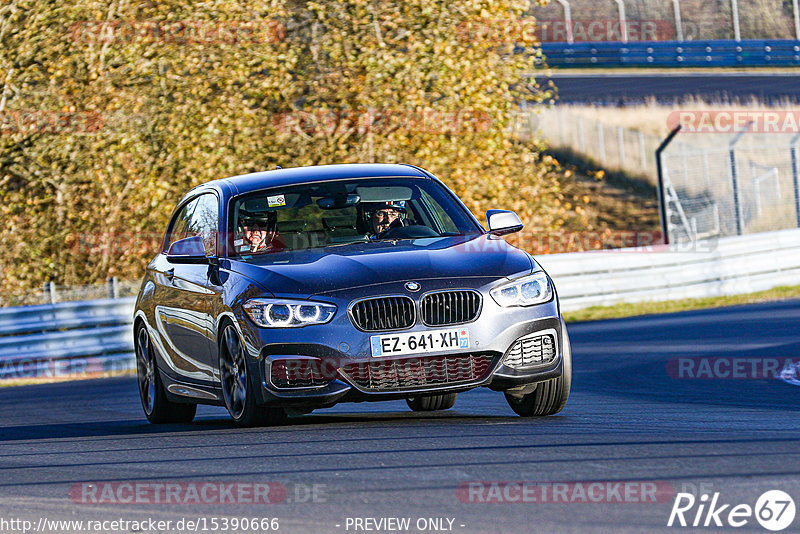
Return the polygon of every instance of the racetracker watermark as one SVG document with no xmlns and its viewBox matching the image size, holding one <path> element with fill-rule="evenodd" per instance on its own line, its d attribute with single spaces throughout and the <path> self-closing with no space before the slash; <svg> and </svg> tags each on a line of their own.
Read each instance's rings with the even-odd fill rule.
<svg viewBox="0 0 800 534">
<path fill-rule="evenodd" d="M 715 379 L 727 380 L 734 379 L 772 379 L 793 376 L 800 362 L 790 358 L 768 357 L 677 357 L 669 359 L 666 365 L 666 372 L 669 377 L 675 379 L 698 379 L 702 380 Z"/>
<path fill-rule="evenodd" d="M 278 134 L 302 134 L 313 137 L 330 136 L 349 132 L 364 135 L 369 133 L 378 134 L 388 134 L 394 132 L 411 132 L 435 135 L 463 135 L 474 132 L 485 132 L 491 129 L 493 121 L 488 112 L 463 109 L 464 110 L 341 110 L 318 109 L 314 110 L 298 110 L 275 114 L 272 118 L 272 124 Z"/>
<path fill-rule="evenodd" d="M 541 254 L 592 251 L 600 250 L 622 252 L 657 252 L 665 250 L 663 235 L 661 231 L 632 231 L 607 229 L 598 231 L 584 232 L 562 231 L 545 231 L 525 230 L 503 237 L 507 242 L 519 248 Z M 473 246 L 479 247 L 478 242 L 472 242 L 467 244 L 465 248 L 469 249 Z M 483 246 L 490 246 L 487 241 Z"/>
<path fill-rule="evenodd" d="M 376 381 L 387 381 L 405 383 L 443 383 L 448 380 L 453 381 L 473 381 L 479 379 L 488 368 L 489 363 L 488 359 L 476 358 L 471 365 L 462 365 L 441 355 L 436 355 L 421 357 L 406 357 L 392 360 L 374 359 L 366 361 L 350 361 L 336 355 L 324 360 L 311 357 L 291 358 L 277 358 L 269 362 L 269 382 L 276 388 L 289 388 L 322 385 L 345 375 L 347 381 L 365 382 Z M 423 348 L 438 342 L 445 346 L 458 343 L 459 339 L 451 333 L 439 332 L 409 342 Z M 376 339 L 377 346 L 372 347 L 374 354 L 396 351 L 399 340 L 384 339 L 379 341 Z M 343 342 L 340 346 L 340 351 L 347 353 L 351 348 Z M 363 358 L 370 357 L 365 351 L 357 355 Z"/>
<path fill-rule="evenodd" d="M 466 253 L 482 253 L 501 250 L 504 246 L 503 241 L 521 249 L 537 254 L 600 251 L 608 253 L 650 253 L 673 252 L 701 253 L 714 252 L 718 243 L 716 239 L 702 240 L 665 245 L 662 231 L 648 231 L 604 230 L 588 232 L 526 230 L 501 237 L 482 240 L 469 236 L 461 237 L 462 243 L 454 242 L 454 251 Z M 161 252 L 164 234 L 143 232 L 99 232 L 74 234 L 67 237 L 65 245 L 74 252 L 92 255 L 124 255 L 131 254 L 152 255 Z M 292 241 L 297 248 L 321 247 L 326 245 L 325 237 L 309 231 L 308 234 L 292 235 Z M 237 233 L 217 234 L 217 242 L 223 242 L 227 237 L 231 244 L 242 237 Z M 273 239 L 274 251 L 285 250 L 283 238 L 278 231 Z"/>
<path fill-rule="evenodd" d="M 666 481 L 599 481 L 565 482 L 499 481 L 474 481 L 460 483 L 456 490 L 457 499 L 464 503 L 593 503 L 597 504 L 622 503 L 655 504 L 671 501 L 675 493 L 673 486 Z"/>
<path fill-rule="evenodd" d="M 115 256 L 133 253 L 145 255 L 153 255 L 161 251 L 164 235 L 160 233 L 136 232 L 101 232 L 97 233 L 82 233 L 68 236 L 65 243 L 68 248 L 74 252 L 92 255 L 111 255 Z"/>
<path fill-rule="evenodd" d="M 744 131 L 752 133 L 781 134 L 795 134 L 800 133 L 800 110 L 704 110 L 700 111 L 686 110 L 672 111 L 667 118 L 667 126 L 671 130 L 680 125 L 682 133 L 700 133 L 733 134 Z"/>
<path fill-rule="evenodd" d="M 629 20 L 623 24 L 617 19 L 612 20 L 594 19 L 572 20 L 569 26 L 564 20 L 551 20 L 530 18 L 510 19 L 501 19 L 483 18 L 462 22 L 456 28 L 456 34 L 462 42 L 473 42 L 479 40 L 488 40 L 492 42 L 503 43 L 531 44 L 541 42 L 565 42 L 569 40 L 570 34 L 574 42 L 622 41 L 626 36 L 629 41 L 655 41 L 672 39 L 675 34 L 674 25 L 668 20 Z"/>
<path fill-rule="evenodd" d="M 665 246 L 663 235 L 660 231 L 629 231 L 605 230 L 593 232 L 546 231 L 524 230 L 522 232 L 506 235 L 501 238 L 493 238 L 482 240 L 470 239 L 455 247 L 457 251 L 468 253 L 481 253 L 494 250 L 499 252 L 504 246 L 502 240 L 516 247 L 537 254 L 578 252 L 617 253 L 710 253 L 718 247 L 718 241 L 714 239 L 682 242 Z"/>
<path fill-rule="evenodd" d="M 186 20 L 182 21 L 132 20 L 79 21 L 70 25 L 68 31 L 71 40 L 78 43 L 151 43 L 193 45 L 238 44 L 265 44 L 282 42 L 286 36 L 286 27 L 278 21 L 269 20 L 227 21 Z"/>
<path fill-rule="evenodd" d="M 135 362 L 130 358 L 105 356 L 107 357 L 83 357 L 62 359 L 48 358 L 32 358 L 28 357 L 14 358 L 5 358 L 0 361 L 0 380 L 53 379 L 81 378 L 111 375 L 135 370 Z"/>
<path fill-rule="evenodd" d="M 328 489 L 326 484 L 310 484 L 292 483 L 287 485 L 277 482 L 196 481 L 190 482 L 154 481 L 149 482 L 131 481 L 129 482 L 86 482 L 73 484 L 69 490 L 69 497 L 74 503 L 83 504 L 141 505 L 242 504 L 322 503 L 328 501 Z"/>
<path fill-rule="evenodd" d="M 0 113 L 0 135 L 8 135 L 21 134 L 25 135 L 38 134 L 92 134 L 102 129 L 105 123 L 103 116 L 99 112 L 87 111 L 70 111 L 36 110 L 5 110 Z"/>
</svg>

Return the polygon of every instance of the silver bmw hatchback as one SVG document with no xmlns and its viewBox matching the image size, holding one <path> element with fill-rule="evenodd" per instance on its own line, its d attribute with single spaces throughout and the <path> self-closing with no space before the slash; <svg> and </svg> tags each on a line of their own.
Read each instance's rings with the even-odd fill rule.
<svg viewBox="0 0 800 534">
<path fill-rule="evenodd" d="M 151 423 L 190 422 L 199 403 L 225 406 L 236 424 L 244 426 L 277 424 L 289 414 L 302 414 L 342 402 L 405 399 L 413 411 L 445 410 L 454 406 L 457 394 L 482 386 L 503 393 L 513 411 L 524 417 L 557 414 L 567 403 L 571 380 L 571 348 L 552 280 L 529 254 L 508 244 L 501 236 L 522 230 L 522 222 L 512 211 L 488 210 L 486 231 L 453 192 L 429 172 L 415 166 L 391 164 L 349 164 L 274 170 L 213 181 L 192 189 L 178 203 L 165 234 L 160 253 L 148 264 L 135 307 L 134 329 L 140 397 L 145 414 Z"/>
</svg>

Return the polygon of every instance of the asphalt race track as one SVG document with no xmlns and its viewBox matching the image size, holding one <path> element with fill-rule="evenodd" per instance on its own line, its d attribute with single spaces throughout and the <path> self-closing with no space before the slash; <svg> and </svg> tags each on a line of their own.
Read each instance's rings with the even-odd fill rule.
<svg viewBox="0 0 800 534">
<path fill-rule="evenodd" d="M 753 99 L 765 104 L 797 103 L 800 99 L 800 77 L 796 74 L 768 73 L 764 74 L 715 72 L 711 73 L 654 73 L 642 74 L 634 72 L 628 74 L 556 73 L 551 77 L 558 89 L 560 103 L 567 104 L 582 104 L 613 105 L 625 103 L 639 103 L 651 98 L 663 103 L 683 102 L 692 98 L 699 98 L 706 101 L 719 102 L 737 101 L 747 104 Z"/>
<path fill-rule="evenodd" d="M 150 426 L 142 415 L 134 378 L 126 378 L 0 389 L 2 424 L 0 431 L 0 519 L 141 520 L 147 518 L 174 521 L 225 516 L 279 518 L 279 532 L 387 532 L 391 530 L 354 530 L 354 518 L 410 517 L 413 532 L 444 532 L 450 526 L 416 529 L 418 518 L 450 518 L 452 531 L 468 533 L 718 531 L 733 529 L 666 528 L 676 491 L 720 493 L 720 502 L 753 504 L 765 490 L 782 489 L 800 503 L 800 387 L 775 379 L 679 378 L 670 359 L 681 357 L 724 357 L 748 362 L 764 358 L 800 360 L 800 300 L 713 310 L 571 325 L 575 371 L 571 401 L 559 417 L 525 420 L 512 414 L 501 394 L 482 389 L 462 395 L 452 410 L 432 415 L 412 414 L 402 402 L 345 405 L 292 419 L 285 427 L 236 430 L 220 408 L 202 408 L 194 425 Z M 118 504 L 80 504 L 82 482 L 174 483 L 229 482 L 278 483 L 287 491 L 284 502 L 272 504 Z M 573 483 L 557 502 L 483 503 L 456 488 L 470 481 L 521 481 L 547 486 L 554 482 Z M 600 502 L 587 502 L 574 490 L 593 481 L 628 484 L 622 487 L 658 487 L 656 502 L 623 493 L 621 503 L 610 489 Z M 743 531 L 766 532 L 751 517 Z M 786 532 L 797 530 L 799 518 Z"/>
</svg>

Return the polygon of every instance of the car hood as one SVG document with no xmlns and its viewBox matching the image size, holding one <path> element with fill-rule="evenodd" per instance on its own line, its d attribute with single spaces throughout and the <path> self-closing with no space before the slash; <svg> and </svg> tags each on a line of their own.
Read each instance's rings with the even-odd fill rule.
<svg viewBox="0 0 800 534">
<path fill-rule="evenodd" d="M 490 277 L 512 277 L 531 272 L 535 265 L 528 254 L 506 243 L 503 239 L 485 234 L 474 236 L 460 236 L 362 243 L 274 253 L 252 258 L 248 262 L 230 260 L 230 269 L 255 281 L 275 295 L 311 296 L 347 289 L 390 282 L 441 278 Z"/>
</svg>

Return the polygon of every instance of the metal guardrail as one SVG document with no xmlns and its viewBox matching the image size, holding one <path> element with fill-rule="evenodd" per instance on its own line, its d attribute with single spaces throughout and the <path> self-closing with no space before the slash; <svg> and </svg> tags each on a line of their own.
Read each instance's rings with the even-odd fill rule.
<svg viewBox="0 0 800 534">
<path fill-rule="evenodd" d="M 731 295 L 765 290 L 782 285 L 795 285 L 800 283 L 800 230 L 792 229 L 737 237 L 727 237 L 711 241 L 655 247 L 648 249 L 622 249 L 537 256 L 537 259 L 553 278 L 558 291 L 562 310 L 573 311 L 592 306 L 606 306 L 624 302 L 658 301 Z"/>
<path fill-rule="evenodd" d="M 548 65 L 552 67 L 723 67 L 750 66 L 800 66 L 800 40 L 760 40 L 659 41 L 615 42 L 580 42 L 576 43 L 556 42 L 546 42 L 541 44 Z"/>
<path fill-rule="evenodd" d="M 89 376 L 135 369 L 131 326 L 135 298 L 127 298 L 69 302 L 45 305 L 0 308 L 0 380 L 8 380 L 32 378 L 54 378 L 84 375 Z"/>
<path fill-rule="evenodd" d="M 563 311 L 572 311 L 591 306 L 602 306 L 625 302 L 656 301 L 738 294 L 763 290 L 782 285 L 792 285 L 800 282 L 800 230 L 793 229 L 694 243 L 651 247 L 647 249 L 621 249 L 536 256 L 538 260 L 555 280 Z M 135 298 L 121 298 L 0 309 L 0 380 L 32 378 L 97 376 L 109 373 L 135 369 L 131 323 Z"/>
</svg>

